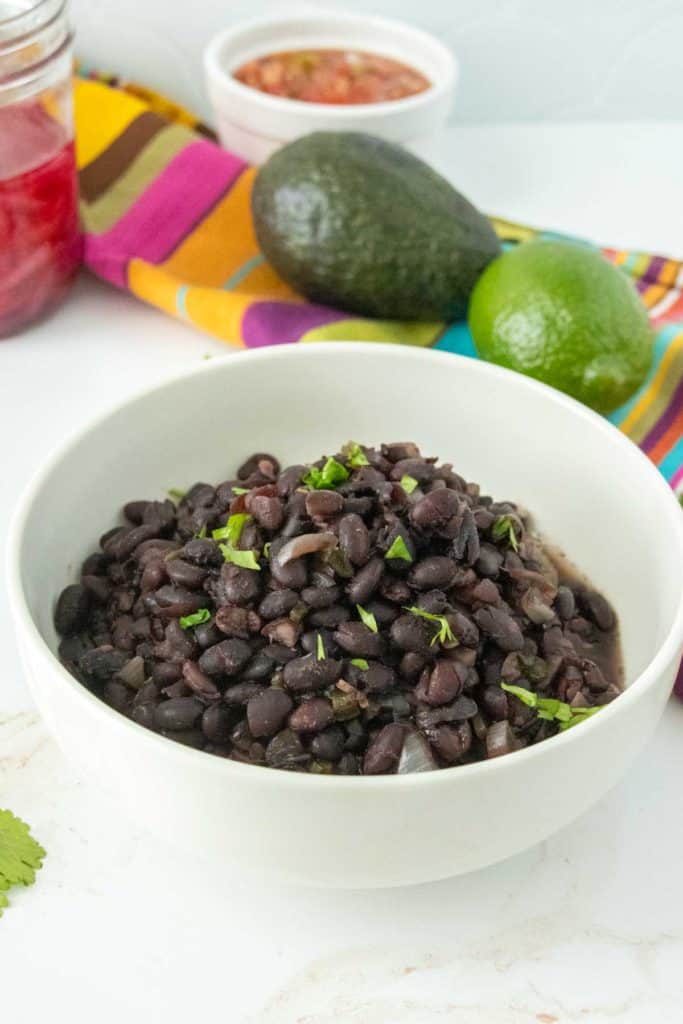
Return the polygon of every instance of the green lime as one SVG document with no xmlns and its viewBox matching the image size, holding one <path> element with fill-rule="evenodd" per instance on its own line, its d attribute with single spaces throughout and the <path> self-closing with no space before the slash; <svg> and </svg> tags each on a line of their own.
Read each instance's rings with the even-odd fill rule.
<svg viewBox="0 0 683 1024">
<path fill-rule="evenodd" d="M 609 413 L 627 400 L 642 383 L 652 362 L 653 333 L 644 307 L 633 284 L 626 275 L 593 250 L 565 241 L 533 241 L 516 246 L 491 262 L 477 282 L 470 300 L 468 320 L 478 353 L 487 360 L 533 377 L 569 394 L 600 412 Z"/>
</svg>

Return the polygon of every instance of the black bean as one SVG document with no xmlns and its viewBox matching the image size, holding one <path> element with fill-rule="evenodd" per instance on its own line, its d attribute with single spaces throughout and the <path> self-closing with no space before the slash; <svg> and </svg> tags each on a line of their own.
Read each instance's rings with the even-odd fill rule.
<svg viewBox="0 0 683 1024">
<path fill-rule="evenodd" d="M 171 620 L 163 630 L 163 640 L 155 645 L 153 651 L 155 657 L 178 663 L 192 657 L 195 649 L 192 633 L 182 630 L 177 620 Z"/>
<path fill-rule="evenodd" d="M 202 672 L 212 677 L 224 675 L 231 676 L 237 675 L 245 664 L 250 660 L 252 652 L 248 643 L 238 638 L 229 638 L 205 650 L 199 658 L 199 666 Z"/>
<path fill-rule="evenodd" d="M 395 671 L 390 667 L 379 662 L 368 662 L 368 668 L 364 670 L 360 670 L 360 677 L 363 688 L 369 693 L 375 693 L 387 691 L 396 685 L 397 680 Z"/>
<path fill-rule="evenodd" d="M 201 724 L 203 733 L 211 743 L 222 744 L 229 742 L 233 723 L 233 713 L 223 704 L 218 703 L 208 706 L 202 715 Z"/>
<path fill-rule="evenodd" d="M 440 756 L 450 764 L 460 761 L 468 752 L 472 743 L 472 729 L 466 721 L 453 725 L 439 725 L 429 736 L 430 742 Z"/>
<path fill-rule="evenodd" d="M 479 556 L 474 565 L 475 570 L 479 575 L 493 579 L 497 577 L 503 564 L 504 556 L 502 552 L 492 544 L 484 543 L 480 545 Z"/>
<path fill-rule="evenodd" d="M 412 507 L 410 513 L 410 520 L 421 529 L 435 529 L 443 526 L 456 515 L 460 506 L 460 499 L 455 492 L 445 488 L 432 491 L 420 498 Z"/>
<path fill-rule="evenodd" d="M 600 594 L 594 591 L 588 590 L 579 593 L 579 602 L 583 611 L 601 630 L 608 631 L 614 628 L 616 621 L 616 617 L 611 607 L 605 598 Z"/>
<path fill-rule="evenodd" d="M 420 699 L 431 705 L 440 705 L 450 703 L 462 693 L 467 672 L 465 667 L 459 663 L 439 658 L 434 664 L 432 668 L 424 668 L 417 691 Z"/>
<path fill-rule="evenodd" d="M 352 565 L 359 566 L 364 565 L 367 561 L 369 556 L 370 542 L 368 531 L 361 517 L 353 512 L 345 515 L 340 519 L 338 529 L 340 549 Z"/>
<path fill-rule="evenodd" d="M 155 713 L 156 703 L 144 702 L 133 707 L 131 713 L 131 718 L 140 725 L 150 729 L 155 729 Z"/>
<path fill-rule="evenodd" d="M 366 751 L 363 762 L 363 774 L 386 774 L 395 772 L 399 761 L 403 745 L 405 733 L 404 727 L 397 723 L 392 723 L 383 727 L 370 743 Z"/>
<path fill-rule="evenodd" d="M 82 575 L 81 580 L 81 584 L 88 592 L 93 600 L 100 604 L 106 604 L 110 598 L 112 593 L 112 586 L 109 580 L 102 576 L 92 575 Z"/>
<path fill-rule="evenodd" d="M 245 704 L 254 697 L 266 690 L 264 686 L 255 681 L 243 681 L 228 687 L 225 691 L 223 697 L 225 704 L 231 707 L 235 707 Z"/>
<path fill-rule="evenodd" d="M 459 697 L 450 704 L 428 709 L 422 707 L 417 710 L 415 716 L 416 724 L 427 733 L 439 725 L 446 723 L 453 723 L 474 718 L 478 712 L 477 703 L 471 698 L 464 695 Z"/>
<path fill-rule="evenodd" d="M 91 596 L 89 590 L 81 584 L 73 584 L 66 587 L 61 593 L 58 599 L 54 615 L 54 622 L 57 632 L 63 635 L 74 634 L 86 625 L 91 603 Z"/>
<path fill-rule="evenodd" d="M 258 495 L 253 498 L 250 506 L 250 510 L 256 522 L 265 529 L 271 531 L 277 530 L 281 526 L 284 516 L 284 507 L 281 499 L 276 496 Z"/>
<path fill-rule="evenodd" d="M 299 591 L 306 586 L 308 573 L 305 557 L 294 559 L 282 566 L 275 556 L 287 541 L 281 532 L 281 537 L 277 540 L 272 542 L 269 563 L 272 576 L 281 586 Z"/>
<path fill-rule="evenodd" d="M 293 702 L 291 698 L 284 690 L 271 687 L 251 698 L 246 705 L 247 720 L 251 734 L 255 737 L 269 737 L 280 731 L 293 706 Z"/>
<path fill-rule="evenodd" d="M 364 517 L 371 513 L 375 505 L 375 499 L 370 496 L 360 496 L 352 495 L 344 498 L 343 505 L 343 513 L 354 513 Z"/>
<path fill-rule="evenodd" d="M 310 757 L 304 750 L 301 741 L 296 733 L 289 729 L 284 729 L 270 740 L 265 753 L 266 762 L 272 767 L 288 769 L 307 763 Z"/>
<path fill-rule="evenodd" d="M 358 570 L 347 586 L 346 591 L 350 601 L 354 604 L 364 605 L 379 586 L 384 573 L 384 559 L 378 555 L 368 561 L 362 568 Z"/>
<path fill-rule="evenodd" d="M 390 628 L 390 636 L 393 643 L 402 650 L 428 655 L 433 653 L 432 643 L 435 633 L 434 625 L 415 615 L 408 613 L 401 616 L 394 621 Z"/>
<path fill-rule="evenodd" d="M 177 618 L 191 614 L 201 609 L 204 598 L 200 594 L 182 587 L 167 584 L 156 590 L 150 599 L 153 612 L 163 618 Z"/>
<path fill-rule="evenodd" d="M 447 589 L 451 586 L 455 578 L 456 566 L 452 559 L 444 556 L 432 556 L 420 560 L 414 565 L 409 574 L 408 579 L 409 584 L 420 590 Z"/>
<path fill-rule="evenodd" d="M 187 542 L 182 549 L 182 555 L 184 559 L 199 566 L 212 566 L 217 567 L 222 565 L 224 560 L 221 552 L 216 542 L 212 540 L 196 538 Z"/>
<path fill-rule="evenodd" d="M 308 467 L 303 465 L 292 465 L 283 470 L 279 477 L 277 484 L 278 492 L 282 497 L 288 497 L 294 492 L 301 482 L 302 477 L 307 471 Z"/>
<path fill-rule="evenodd" d="M 160 688 L 164 688 L 182 678 L 182 669 L 180 664 L 167 662 L 159 662 L 154 665 L 152 669 L 152 676 L 154 681 Z"/>
<path fill-rule="evenodd" d="M 342 650 L 355 657 L 380 657 L 384 650 L 384 642 L 382 636 L 378 633 L 374 632 L 362 622 L 351 621 L 340 624 L 334 635 L 334 640 Z"/>
<path fill-rule="evenodd" d="M 495 721 L 505 721 L 508 716 L 508 702 L 506 692 L 498 686 L 488 685 L 483 688 L 481 695 L 481 702 L 484 709 L 491 718 Z"/>
<path fill-rule="evenodd" d="M 288 690 L 296 694 L 311 692 L 324 689 L 334 683 L 341 677 L 342 662 L 329 658 L 319 659 L 314 655 L 310 654 L 303 657 L 294 659 L 286 664 L 284 668 L 284 681 Z"/>
<path fill-rule="evenodd" d="M 182 674 L 187 686 L 199 696 L 208 700 L 214 700 L 220 698 L 220 693 L 213 680 L 203 673 L 196 662 L 187 659 L 182 666 Z"/>
<path fill-rule="evenodd" d="M 500 609 L 492 607 L 485 607 L 474 613 L 474 618 L 479 628 L 497 644 L 505 652 L 521 650 L 525 644 L 519 624 L 508 614 Z"/>
<path fill-rule="evenodd" d="M 274 478 L 278 475 L 280 468 L 279 461 L 272 455 L 268 453 L 258 452 L 252 455 L 242 463 L 237 472 L 237 476 L 239 480 L 245 480 L 254 473 L 258 472 L 269 478 Z M 267 464 L 262 467 L 262 463 Z"/>
<path fill-rule="evenodd" d="M 276 643 L 272 643 L 265 648 L 266 652 L 270 658 L 274 660 L 278 665 L 283 665 L 292 660 L 296 657 L 296 652 L 282 644 Z"/>
<path fill-rule="evenodd" d="M 307 515 L 313 518 L 331 518 L 341 512 L 344 504 L 344 499 L 340 494 L 334 491 L 322 489 L 312 491 L 307 494 L 305 498 L 305 508 Z"/>
<path fill-rule="evenodd" d="M 109 561 L 105 555 L 100 552 L 94 552 L 85 559 L 81 567 L 81 572 L 82 576 L 96 575 L 101 576 L 106 572 L 107 566 Z"/>
<path fill-rule="evenodd" d="M 193 590 L 201 587 L 203 581 L 206 575 L 206 569 L 200 567 L 185 561 L 179 557 L 168 561 L 166 564 L 166 571 L 168 576 L 173 583 L 179 586 Z"/>
<path fill-rule="evenodd" d="M 154 719 L 156 728 L 171 731 L 190 729 L 197 723 L 204 711 L 204 706 L 197 698 L 193 697 L 177 697 L 164 701 L 156 706 Z"/>
<path fill-rule="evenodd" d="M 307 618 L 307 623 L 312 627 L 334 628 L 347 621 L 351 618 L 351 612 L 349 608 L 341 604 L 337 604 L 326 608 L 319 609 L 310 613 Z"/>
<path fill-rule="evenodd" d="M 317 653 L 318 649 L 318 637 L 323 644 L 326 657 L 336 659 L 341 656 L 341 652 L 334 640 L 332 631 L 324 627 L 320 627 L 302 634 L 300 641 L 300 645 L 306 653 Z"/>
<path fill-rule="evenodd" d="M 223 637 L 222 633 L 218 628 L 214 620 L 210 620 L 204 623 L 201 623 L 194 628 L 194 639 L 200 648 L 205 649 L 219 643 Z"/>
<path fill-rule="evenodd" d="M 295 590 L 287 588 L 287 589 L 274 590 L 267 593 L 260 603 L 258 609 L 259 615 L 264 619 L 268 620 L 282 617 L 286 615 L 293 609 L 300 599 L 299 595 Z"/>
<path fill-rule="evenodd" d="M 143 512 L 142 523 L 149 526 L 153 527 L 156 534 L 166 534 L 170 532 L 174 526 L 176 513 L 175 507 L 169 499 L 162 502 L 154 501 L 147 502 Z"/>
<path fill-rule="evenodd" d="M 376 599 L 370 601 L 365 604 L 366 610 L 374 616 L 377 623 L 380 628 L 390 625 L 400 614 L 400 610 L 396 605 Z"/>
<path fill-rule="evenodd" d="M 262 635 L 272 642 L 283 645 L 290 648 L 296 647 L 298 641 L 302 630 L 300 624 L 295 622 L 290 618 L 285 618 L 287 617 L 273 620 L 263 627 L 261 631 Z"/>
<path fill-rule="evenodd" d="M 260 572 L 254 570 L 242 568 L 230 563 L 225 563 L 221 570 L 221 579 L 227 603 L 244 605 L 254 601 L 259 597 L 261 590 Z"/>
<path fill-rule="evenodd" d="M 401 605 L 408 603 L 411 598 L 411 592 L 409 586 L 405 581 L 392 576 L 384 576 L 380 581 L 378 588 L 380 595 L 388 601 Z"/>
<path fill-rule="evenodd" d="M 119 681 L 110 679 L 104 685 L 102 692 L 102 698 L 111 707 L 118 711 L 126 711 L 131 703 L 132 696 L 131 691 L 126 685 Z"/>
<path fill-rule="evenodd" d="M 338 761 L 341 757 L 344 751 L 344 745 L 346 737 L 342 727 L 338 725 L 332 725 L 312 738 L 310 747 L 312 755 L 323 760 L 334 761 Z"/>
<path fill-rule="evenodd" d="M 111 678 L 121 670 L 129 659 L 128 654 L 109 645 L 103 645 L 86 651 L 79 660 L 79 668 L 86 675 L 98 681 L 105 681 Z"/>
<path fill-rule="evenodd" d="M 292 712 L 289 718 L 289 725 L 295 732 L 318 733 L 334 722 L 334 713 L 330 701 L 323 697 L 314 697 L 300 703 L 296 709 Z"/>
<path fill-rule="evenodd" d="M 392 463 L 396 463 L 408 459 L 419 459 L 420 455 L 418 447 L 412 442 L 395 442 L 397 443 L 382 444 L 381 449 L 382 455 Z"/>
<path fill-rule="evenodd" d="M 275 669 L 276 662 L 269 656 L 268 649 L 259 650 L 247 665 L 242 671 L 242 677 L 245 679 L 259 681 L 269 679 Z"/>
<path fill-rule="evenodd" d="M 122 562 L 129 557 L 141 543 L 156 536 L 157 532 L 154 526 L 143 524 L 142 525 L 118 531 L 114 536 L 109 538 L 103 546 L 104 553 L 110 557 Z"/>
</svg>

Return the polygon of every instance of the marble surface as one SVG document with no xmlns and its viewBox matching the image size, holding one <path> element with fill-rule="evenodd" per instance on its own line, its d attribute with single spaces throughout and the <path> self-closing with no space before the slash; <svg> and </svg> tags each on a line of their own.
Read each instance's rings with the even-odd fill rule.
<svg viewBox="0 0 683 1024">
<path fill-rule="evenodd" d="M 33 710 L 21 674 L 0 580 L 0 804 L 28 820 L 49 854 L 35 887 L 11 893 L 11 905 L 0 921 L 0 998 L 11 1024 L 32 1024 L 45 1018 L 106 1024 L 127 1020 L 171 1024 L 198 1017 L 238 1024 L 645 1024 L 677 1024 L 683 995 L 683 903 L 681 785 L 683 774 L 683 705 L 670 703 L 654 738 L 611 794 L 582 818 L 546 842 L 502 864 L 466 877 L 397 891 L 336 893 L 270 886 L 266 880 L 236 877 L 228 862 L 219 874 L 187 859 L 136 826 L 83 777 L 76 775 Z M 514 126 L 454 129 L 443 164 L 467 193 L 489 211 L 621 244 L 681 253 L 683 235 L 674 168 L 683 158 L 683 132 L 670 126 Z M 85 277 L 59 314 L 33 331 L 0 346 L 0 422 L 5 440 L 0 505 L 0 536 L 4 536 L 16 494 L 49 451 L 89 416 L 139 387 L 227 349 Z"/>
</svg>

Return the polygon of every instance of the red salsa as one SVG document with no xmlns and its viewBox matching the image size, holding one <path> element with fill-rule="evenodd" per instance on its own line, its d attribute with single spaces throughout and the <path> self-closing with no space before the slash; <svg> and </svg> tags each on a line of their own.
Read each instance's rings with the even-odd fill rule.
<svg viewBox="0 0 683 1024">
<path fill-rule="evenodd" d="M 424 92 L 432 84 L 420 71 L 391 58 L 359 51 L 338 49 L 316 49 L 279 52 L 248 61 L 233 73 L 238 81 L 262 92 L 290 99 L 327 104 L 365 104 L 397 100 Z"/>
</svg>

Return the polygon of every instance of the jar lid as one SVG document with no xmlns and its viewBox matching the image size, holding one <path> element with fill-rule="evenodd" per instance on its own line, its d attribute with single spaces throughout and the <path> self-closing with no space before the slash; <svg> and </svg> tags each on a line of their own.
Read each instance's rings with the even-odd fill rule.
<svg viewBox="0 0 683 1024">
<path fill-rule="evenodd" d="M 0 87 L 17 84 L 25 78 L 33 77 L 68 47 L 71 41 L 71 34 L 67 17 L 66 0 L 0 0 Z"/>
</svg>

